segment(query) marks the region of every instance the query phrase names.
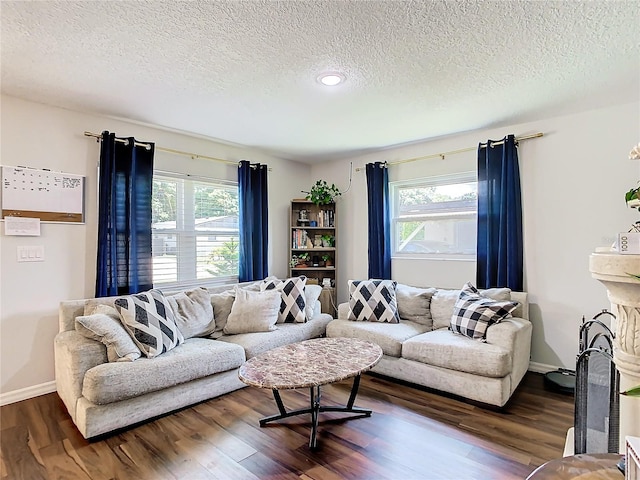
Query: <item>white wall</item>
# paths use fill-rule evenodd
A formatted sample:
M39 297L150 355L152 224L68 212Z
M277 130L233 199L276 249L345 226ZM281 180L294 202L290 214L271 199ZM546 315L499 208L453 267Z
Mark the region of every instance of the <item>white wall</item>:
M353 158L354 169L374 161L394 161L470 147L488 139L499 139L510 133L520 135L543 132L545 137L521 142L519 149L522 188L525 247L525 288L530 294L530 313L533 324L532 361L541 364L574 368L577 349L577 334L582 314L591 317L609 305L604 287L589 276L588 256L598 246L611 245L617 233L626 231L633 222L640 219L637 211L626 208L623 194L640 180L640 162L628 160L628 153L640 140L640 104L632 103L503 128L476 131ZM338 293L339 301L347 301L346 280L367 278L367 209L365 172L353 173L353 183L349 192L339 198L339 278ZM415 285L460 288L465 281L475 281L475 262L464 262L392 259L392 277L398 281ZM389 167L390 182L394 181L475 170L476 151L440 158ZM321 178L345 188L348 182L348 169L342 161L312 167L313 180Z
M53 339L58 330L57 315L58 304L61 300L92 297L94 293L95 275L97 223L97 166L99 155L99 143L83 135L85 130L97 133L108 130L120 136L134 136L143 141L151 141L160 146L236 161L243 159L267 164L274 170L269 173L269 236L270 240L269 273L281 276L286 276L288 260L288 224L290 199L300 197L300 191L309 185L310 166L267 156L251 149L225 145L204 139L93 115L89 115L2 96L1 101L1 165L24 165L86 175L86 225L42 224L40 237L4 236L4 223L0 223L0 368L0 404L6 400L51 390L54 378L53 359ZM160 152L156 152L155 167L161 170L193 174L222 179L237 180L237 166ZM44 245L45 261L41 263L18 263L16 255L17 245Z

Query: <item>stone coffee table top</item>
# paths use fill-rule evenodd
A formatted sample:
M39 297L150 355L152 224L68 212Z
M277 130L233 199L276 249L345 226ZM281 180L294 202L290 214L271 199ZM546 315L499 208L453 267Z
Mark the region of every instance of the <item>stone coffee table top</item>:
M359 375L375 366L382 356L382 349L374 343L350 338L317 338L287 345L273 349L250 359L240 367L239 376L244 383L260 388L279 389L289 389L311 387L328 384Z

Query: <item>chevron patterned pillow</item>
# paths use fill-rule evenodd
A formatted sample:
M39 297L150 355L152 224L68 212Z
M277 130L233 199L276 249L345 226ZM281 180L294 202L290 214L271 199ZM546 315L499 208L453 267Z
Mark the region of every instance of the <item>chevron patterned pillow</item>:
M370 321L394 323L399 323L399 317L397 308L396 293L396 282L391 280L373 280L355 281L351 280L348 282L350 298L348 319L359 321Z
M298 277L290 278L285 280L275 279L265 279L260 286L261 291L275 289L280 291L281 295L281 303L277 323L304 323L307 321L306 308L306 300L304 292L307 278L304 275Z
M119 313L124 327L145 356L153 358L183 343L184 339L176 324L173 312L161 291L153 289L142 293L117 298L114 303Z
M455 333L463 335L476 340L484 341L487 329L491 325L499 322L511 314L518 307L518 302L510 301L498 301L482 296L478 290L470 283L466 283L462 289L456 302L450 324L450 329Z

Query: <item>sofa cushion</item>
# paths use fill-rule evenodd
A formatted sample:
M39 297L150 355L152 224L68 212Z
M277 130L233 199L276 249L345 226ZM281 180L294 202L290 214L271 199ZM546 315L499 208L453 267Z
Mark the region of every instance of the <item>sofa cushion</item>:
M293 278L289 278L284 280L276 279L265 279L261 285L261 291L265 291L274 289L280 292L281 300L277 323L279 324L286 323L303 323L307 321L306 306L306 298L304 292L306 281L305 275Z
M403 349L403 342L410 338L431 330L427 326L414 322L402 320L398 323L366 322L355 322L347 320L333 320L327 327L327 337L349 337L369 341L375 343L381 347L385 355L396 357L400 357Z
M101 305L94 309L96 313L89 315L76 317L75 330L87 338L101 342L106 346L107 352L107 357L109 362L123 361L134 361L141 357L141 352L121 323L118 312L114 308L107 305Z
M397 283L391 280L367 280L359 281L349 280L348 284L349 290L349 320L398 323L399 319L395 292Z
M85 375L81 394L92 402L98 404L107 404L135 397L239 367L245 361L244 350L235 345L204 338L190 338L178 347L155 358L142 358L134 362L105 363L89 369Z
M403 343L402 354L403 358L435 366L487 377L500 378L510 374L512 369L512 354L507 350L498 346L480 342L460 335L456 335L446 329L439 329L410 338ZM473 389L473 384L468 386Z
M408 320L425 325L431 328L433 324L430 307L432 296L436 293L436 288L419 288L401 284L397 284L396 295L399 317L404 320Z
M120 314L123 325L144 355L150 358L155 357L170 350L184 341L182 334L176 325L173 313L169 305L161 291L153 289L142 293L121 297L115 300L115 305Z
M185 339L193 337L207 336L215 331L215 325L210 295L206 288L200 287L195 289L168 296L166 298L174 314L176 324Z
M223 331L226 335L256 332L269 332L276 329L275 324L277 320L281 301L281 294L276 290L270 290L262 292L258 291L252 291L239 288L236 292L235 300Z
M249 333L225 336L220 337L219 341L227 342L236 344L244 348L247 359L251 358L257 355L273 348L300 341L318 337L324 334L328 323L332 321L332 317L328 314L318 314L312 320L305 323L293 323L279 324L277 330L270 332L263 332Z
M481 296L477 289L468 282L461 291L458 299L455 304L453 314L451 318L450 327L453 332L459 334L478 340L484 341L486 332L490 325L497 323L510 314L518 306L518 302L504 301L498 301Z
M433 321L433 328L436 329L449 327L455 304L460 294L461 290L457 290L437 289L431 300L430 308ZM507 288L494 288L480 291L480 294L485 297L500 301L507 301L511 300L511 290Z

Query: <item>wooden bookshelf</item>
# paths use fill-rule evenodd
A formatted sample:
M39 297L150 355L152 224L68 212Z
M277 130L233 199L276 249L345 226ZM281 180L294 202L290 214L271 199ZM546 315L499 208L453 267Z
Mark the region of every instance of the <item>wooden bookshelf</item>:
M293 199L291 203L290 213L289 266L289 276L305 275L309 284L316 283L322 286L328 282L330 286L322 291L322 311L335 317L335 289L337 274L337 255L338 251L336 246L337 234L336 212L335 203L324 205L317 205L305 199ZM330 243L326 242L329 238L333 240Z

